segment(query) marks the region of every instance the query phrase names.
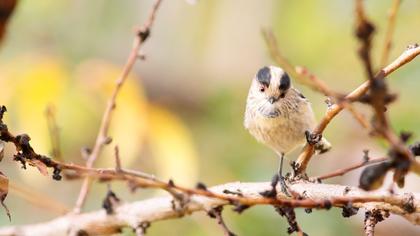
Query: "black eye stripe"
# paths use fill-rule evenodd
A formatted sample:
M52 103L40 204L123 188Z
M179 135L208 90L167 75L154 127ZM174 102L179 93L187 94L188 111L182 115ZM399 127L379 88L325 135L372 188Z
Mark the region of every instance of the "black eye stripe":
M284 72L280 79L280 82L279 89L284 91L285 90L289 89L290 87L290 78L286 72Z
M257 74L257 79L259 82L267 87L268 87L270 83L271 77L270 69L268 67L264 67L260 69Z

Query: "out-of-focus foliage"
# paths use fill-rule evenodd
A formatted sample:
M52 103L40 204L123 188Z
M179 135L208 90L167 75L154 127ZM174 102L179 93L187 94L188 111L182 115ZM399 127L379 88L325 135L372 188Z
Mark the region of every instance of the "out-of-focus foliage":
M202 0L193 5L180 1L163 1L149 40L143 49L146 60L137 62L134 72L124 86L118 99L110 133L113 140L96 164L103 167L114 166L113 145L119 145L123 166L148 172L191 186L199 179L209 186L231 181L268 181L277 167L277 160L272 152L258 143L244 130L242 123L245 101L251 79L258 68L271 63L260 33L261 27L271 27L277 35L282 52L292 63L305 66L333 88L347 93L364 80L362 67L356 55L357 44L353 36L353 1L302 0L298 1ZM63 155L66 161L83 163L80 153L82 146L93 147L102 114L132 43L133 27L144 20L152 1L54 0L33 1L21 0L8 26L8 33L0 48L0 102L9 108L4 120L15 133L28 133L32 138L32 143L38 152L47 154L51 151L45 116L46 107L52 104L56 110ZM364 149L369 148L373 157L387 152L383 144L371 140L346 111L331 123L325 134L333 145L332 151L325 156L314 158L309 168L309 174L317 175L361 160ZM397 130L409 130L415 133L414 139L420 139L420 129L416 118L420 113L416 103L420 72L418 59L390 76L390 90L400 93L399 100L389 108L393 127ZM7 145L1 166L8 177L38 191L43 192L69 206L73 205L80 186L79 182L57 183L33 170L21 171L18 164L10 160L14 150ZM286 223L270 207L256 207L240 216L226 208L224 214L228 225L239 235L286 235ZM348 220L342 218L338 210L316 211L308 215L299 210L297 216L305 231L312 235L362 235L362 213ZM175 232L179 235L217 235L222 234L216 223L201 213L188 218L152 224L148 235L166 235ZM395 58L408 44L418 41L419 1L403 1L398 17L391 58ZM13 215L13 224L30 223L55 217L56 213L35 207L26 201L13 196L12 191L6 201ZM378 65L386 25L387 9L392 3L388 1L365 1L368 15L377 26L373 47L374 66ZM415 234L420 232L396 218L378 225L377 235L393 235L397 233ZM123 200L138 200L156 193L144 190L131 195L125 186L115 183L111 186ZM325 98L299 85L295 84L311 100L318 118L325 112ZM107 189L105 184L96 184L89 197L87 209L98 209ZM330 182L356 185L360 172L356 172ZM419 187L409 175L404 191L420 191ZM1 225L10 224L5 216L0 214ZM364 106L357 106L363 113L371 114Z

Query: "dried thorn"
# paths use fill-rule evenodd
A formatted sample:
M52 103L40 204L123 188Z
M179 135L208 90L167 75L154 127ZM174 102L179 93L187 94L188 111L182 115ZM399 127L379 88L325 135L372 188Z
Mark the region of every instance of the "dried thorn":
M186 195L181 193L179 193L173 191L168 192L173 196L173 199L171 201L172 210L178 214L179 216L183 216L185 213L186 208L188 203L190 202L190 198Z
M113 139L110 137L106 137L105 139L104 137L103 144L104 145L108 145L112 143Z
M146 55L140 52L137 54L137 58L140 60L146 60Z
M411 137L412 137L413 133L408 131L401 131L400 134L400 138L403 143L407 143Z
M151 225L152 224L148 221L144 221L142 222L137 226L135 230L136 234L136 235L140 235L141 236L146 235L147 231L147 230Z
M81 154L84 160L88 160L90 155L92 151L90 148L86 147L82 147L80 151L81 151Z
M239 214L243 213L243 211L244 211L250 207L250 205L246 205L238 203L233 204L236 206L233 209L233 211L237 212Z
M351 203L350 202L348 203L344 206L342 208L342 216L347 218L348 217L352 217L350 216L356 215L359 209L360 208L353 207Z
M114 209L120 202L120 200L116 195L111 189L112 188L108 187L109 188L105 198L103 201L102 207L104 208L108 216L109 215L114 214Z
M0 121L1 123L5 112L7 112L7 109L3 104L0 108Z
M150 29L148 28L141 28L143 29L139 29L137 35L140 39L142 43L143 42L150 36Z
M327 210L331 209L332 205L331 201L329 200L325 200L323 203L325 209Z
M418 43L413 43L415 44L411 44L407 46L406 50L409 50L414 49L420 46L419 45Z
M12 160L20 162L22 166L21 167L22 169L26 169L27 168L26 165L26 161L24 156L23 153L19 152L18 153L14 155L14 159Z
M52 178L57 181L60 181L62 179L61 172L62 171L60 167L58 166L54 166L53 169L53 173Z
M277 196L277 191L276 187L279 182L280 178L281 177L277 174L276 174L272 177L271 184L271 188L272 189L268 190L258 193L262 196L268 198L276 198Z
M196 188L202 190L207 191L207 187L204 183L200 182L198 182L196 186Z
M369 155L369 151L370 150L366 149L364 150L363 151L363 160L365 163L369 162L370 158Z
M231 191L227 189L223 190L224 195L225 194L229 194L236 195L242 197L243 197L243 195L240 191L240 189L239 189L236 191Z
M346 186L343 192L343 196L344 195L348 194L351 190L351 188L347 186Z
M409 146L410 151L411 151L414 156L420 156L420 142L417 142Z
M416 209L415 205L414 204L414 198L413 194L406 194L407 196L406 200L403 205L403 209L408 213L414 213Z

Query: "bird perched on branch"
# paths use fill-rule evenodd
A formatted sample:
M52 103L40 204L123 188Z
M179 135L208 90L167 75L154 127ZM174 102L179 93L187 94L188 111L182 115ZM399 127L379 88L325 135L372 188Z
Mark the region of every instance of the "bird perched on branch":
M244 123L245 128L260 142L274 150L280 159L278 171L274 179L273 190L280 180L282 191L287 194L287 190L284 178L282 172L283 159L285 155L308 142L313 145L318 153L324 153L332 147L328 141L320 136L314 138L311 132L315 126L315 117L309 101L296 89L292 86L290 77L283 69L273 66L261 68L254 77L250 88L247 100Z

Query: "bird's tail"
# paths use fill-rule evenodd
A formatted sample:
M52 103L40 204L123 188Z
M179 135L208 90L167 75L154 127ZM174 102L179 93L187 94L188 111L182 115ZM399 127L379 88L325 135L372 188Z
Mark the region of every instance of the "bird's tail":
M319 142L315 144L315 153L318 154L322 154L329 151L332 147L332 145L323 137Z

